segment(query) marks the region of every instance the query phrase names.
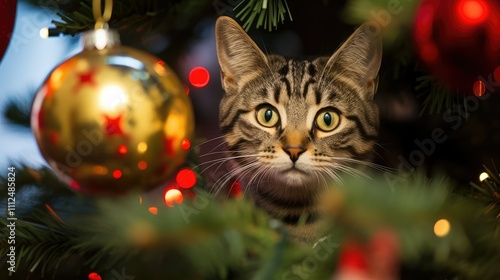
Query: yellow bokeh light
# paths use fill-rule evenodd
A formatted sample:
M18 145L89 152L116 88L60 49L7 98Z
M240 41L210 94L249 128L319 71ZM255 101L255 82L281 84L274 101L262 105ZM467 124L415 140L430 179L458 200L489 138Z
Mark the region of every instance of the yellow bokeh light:
M143 142L140 142L137 146L137 151L142 154L146 152L148 148L148 147L147 143Z
M165 194L164 198L165 202L168 207L174 207L174 203L179 204L181 204L183 200L183 196L181 192L179 190L175 189L169 189Z
M444 237L448 235L450 231L451 227L450 222L446 219L439 219L434 225L434 234L439 237Z
M487 179L488 177L489 179L489 177L488 173L484 172L480 174L479 179L481 182Z

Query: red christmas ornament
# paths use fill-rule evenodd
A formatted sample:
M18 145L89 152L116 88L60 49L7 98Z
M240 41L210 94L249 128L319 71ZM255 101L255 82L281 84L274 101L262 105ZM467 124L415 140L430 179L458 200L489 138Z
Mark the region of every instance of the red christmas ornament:
M16 14L17 0L0 0L0 63L6 50L10 40L13 30L15 19Z
M97 273L95 272L93 272L89 274L88 277L89 280L102 280L101 276Z
M495 70L500 64L500 2L496 0L423 0L418 9L415 18L413 33L416 52L428 70L450 88L459 89L464 89L468 92L472 93L474 83L479 80L489 81L493 77Z

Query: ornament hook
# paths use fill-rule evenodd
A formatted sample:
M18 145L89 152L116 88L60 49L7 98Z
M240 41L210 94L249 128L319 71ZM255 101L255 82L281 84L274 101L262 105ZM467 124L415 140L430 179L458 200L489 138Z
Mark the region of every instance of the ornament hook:
M95 21L95 29L106 29L110 28L107 22L110 20L112 12L113 4L113 0L105 0L104 11L104 13L102 13L101 4L101 0L93 0L92 5L93 12L93 16Z

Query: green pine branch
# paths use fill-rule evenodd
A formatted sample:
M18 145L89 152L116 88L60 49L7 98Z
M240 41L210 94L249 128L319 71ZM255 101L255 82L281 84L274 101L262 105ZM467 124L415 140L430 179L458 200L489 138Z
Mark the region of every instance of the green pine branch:
M121 0L119 1L114 1L112 15L109 24L112 28L123 31L129 34L136 33L149 33L153 31L159 31L163 33L170 33L180 27L191 26L199 17L203 13L212 6L211 1L197 0L178 0L172 1L150 0ZM53 20L53 23L60 32L64 34L74 35L94 28L95 21L93 17L91 0L83 0L76 3L65 4L59 3L57 14L60 18L59 20ZM42 6L47 5L54 5L50 2L38 1L38 5Z
M58 278L66 269L83 276L94 270L104 276L125 268L127 274L143 279L275 279L283 279L284 275L295 275L294 268L299 267L312 258L318 265L317 269L307 272L310 279L329 279L334 273L342 241L356 239L363 243L380 230L389 230L395 233L401 247L401 264L414 270L422 269L435 271L438 275L456 275L461 279L499 279L500 242L483 214L483 206L471 200L449 196L449 182L442 180L429 181L421 174L416 174L413 180L405 180L398 189L392 190L384 176L368 181L346 179L346 187L325 195L325 213L329 220L329 226L325 233L328 238L315 247L291 240L283 228L274 226L275 222L246 200L220 200L200 190L194 200L185 199L183 203L172 208L167 207L160 197L139 205L136 193L123 198L87 198L94 201L95 211L80 213L80 206L68 205L63 210L71 214L60 220L47 210L35 211L16 222L16 247L21 257L18 269L22 273L32 269L34 273L56 274ZM449 233L442 237L437 237L432 229L438 219L447 219L451 226ZM0 255L6 256L8 233L5 226L6 221L2 220ZM159 209L157 215L152 215L147 209L153 205ZM327 258L317 259L317 249L327 253ZM2 261L0 269L5 270L6 263Z
M284 22L287 14L291 22L293 19L286 0L242 0L235 8L237 18L244 22L242 27L247 31L255 24L255 28L262 27L270 32L273 28L277 29L278 24Z
M473 182L470 183L471 187L470 196L479 201L483 203L485 207L484 210L485 214L492 222L493 227L496 235L500 238L500 174L494 163L489 167L486 165L483 166L485 171L486 176L479 183Z
M19 98L10 98L6 103L2 109L3 114L6 120L8 120L10 123L24 127L30 127L30 120L31 102L27 100Z

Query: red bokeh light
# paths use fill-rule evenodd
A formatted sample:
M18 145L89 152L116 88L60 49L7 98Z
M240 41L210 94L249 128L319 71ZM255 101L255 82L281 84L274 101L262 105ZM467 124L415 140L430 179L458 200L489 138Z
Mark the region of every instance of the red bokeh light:
M199 88L203 87L207 85L210 79L210 75L207 69L199 66L192 69L189 74L189 80L191 84L195 87Z
M191 145L190 141L186 138L182 140L181 146L183 150L187 150L189 149Z
M138 162L138 167L140 170L144 170L146 169L148 165L146 161L144 160L142 160Z
M118 179L122 177L122 171L120 170L114 170L112 174L115 179Z
M500 82L500 66L497 66L494 71L494 79L496 82Z
M80 190L80 186L75 180L71 180L69 183L70 187L75 190L78 191Z
M88 277L89 280L102 280L101 276L97 273L95 272L93 272L89 274Z
M158 208L156 207L149 207L148 210L151 214L156 215L157 215L158 211Z
M183 169L178 172L176 177L176 181L179 186L183 188L192 188L196 183L196 174L190 169Z
M119 146L118 149L118 153L122 155L123 155L127 154L128 150L126 146L126 145L123 144Z
M459 19L466 23L480 23L484 21L488 18L489 11L489 7L484 1L480 0L463 0L458 3L457 8L457 15Z

